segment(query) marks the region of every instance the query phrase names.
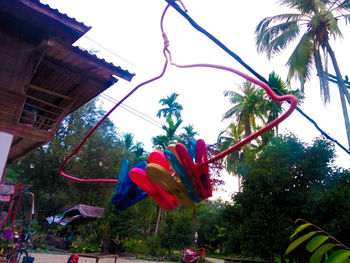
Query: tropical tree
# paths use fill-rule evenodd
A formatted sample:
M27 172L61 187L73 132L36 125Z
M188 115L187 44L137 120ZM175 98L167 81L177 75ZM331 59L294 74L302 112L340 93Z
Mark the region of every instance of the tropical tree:
M197 134L198 136L198 132L195 131L193 125L189 124L189 125L182 128L182 129L186 131L185 132L180 134L181 141L182 139L184 142L188 142L190 139L194 139Z
M166 124L161 127L165 131L165 135L159 135L152 137L153 147L160 150L165 150L168 145L180 141L180 137L176 135L176 131L182 123L181 115L181 111L183 108L176 100L179 94L173 93L166 98L160 99L159 103L165 107L160 109L157 114L158 119L162 117L166 118ZM158 207L156 227L155 230L155 234L156 236L160 228L164 223L166 218L166 214L165 210L160 207ZM173 120L172 116L176 117L176 121Z
M276 91L276 90L281 94L291 94L295 95L298 99L298 104L302 103L304 98L299 89L295 90L291 90L288 88L286 83L282 81L281 76L277 75L274 71L269 74L268 82L270 87ZM282 105L282 103L273 101L274 100L269 99L267 93L265 96L266 98L263 111L266 112L267 117L267 121L268 123L272 121L280 116L283 110ZM274 134L278 136L278 125L274 127Z
M338 23L339 19L343 18L346 22L350 22L350 0L337 1L323 0L319 1L313 0L279 0L282 5L295 9L296 13L283 14L265 18L256 26L256 43L259 52L265 52L269 59L283 50L301 34L298 42L287 62L289 68L288 77L288 82L294 77L298 78L301 84L301 91L303 91L305 82L310 79L314 64L320 81L320 89L321 95L325 103L329 102L330 98L328 82L327 57L330 57L336 74L346 128L349 145L350 147L350 127L345 95L350 105L350 95L346 87L336 59L335 54L330 44L330 37L334 38L342 36Z
M105 113L101 109L97 107L94 100L75 111L66 117L57 131L54 140L44 145L22 158L12 164L11 169L15 171L19 175L17 179L21 183L34 185L31 190L36 196L36 206L39 212L39 218L50 216L59 211L72 205L83 203L89 205L95 205L99 206L103 205L105 201L110 199L114 185L110 184L81 184L61 177L58 172L58 168L63 160L81 140L84 134L88 132ZM76 155L67 164L65 168L66 172L80 178L116 178L116 172L118 165L125 157L118 134L114 125L108 117L89 139Z
M245 170L246 163L250 157L250 156L255 155L254 144L249 146L245 146L230 154L223 159L222 162L225 167L226 171L230 174L241 177L245 176L246 172ZM220 146L220 151L226 150L242 140L242 132L239 128L235 123L231 123L227 129L220 134L218 138L218 142ZM237 178L239 179L239 189L241 188L240 185L241 178Z
M177 142L180 140L180 137L175 134L177 130L182 123L182 119L177 119L176 123L175 124L173 120L171 117L166 120L167 124L162 126L162 128L165 132L167 134L163 135L160 135L152 137L152 141L154 148L164 150L169 144Z
M247 81L243 83L242 87L239 87L243 94L233 91L228 90L224 92L224 96L229 97L229 101L234 105L223 115L223 119L235 118L234 120L225 131L221 132L218 138L218 143L220 143L220 150L222 151L227 149L251 134L260 128L257 120L266 125L268 119L267 110L268 102L265 97L264 90L256 88L256 86L252 83ZM223 162L228 172L235 175L244 176L245 174L245 160L256 151L251 151L257 146L253 144L249 144L249 147L244 147L231 154L224 158Z
M243 191L234 196L234 206L239 212L242 220L239 233L242 251L253 256L259 255L263 258L273 258L273 254L280 254L282 263L284 260L284 252L288 245L294 222L298 218L320 218L318 200L322 198L325 192L325 180L333 176L335 172L331 166L334 155L334 147L328 142L318 138L310 145L306 145L294 137L289 136L273 137L257 156L254 162L249 163L247 176L243 179ZM237 228L232 228L233 233L237 236ZM237 218L237 210L230 216ZM328 213L333 213L333 209L329 209ZM341 215L344 210L335 216ZM322 217L323 222L326 217Z
M176 101L176 100L180 94L174 93L173 93L169 96L167 96L167 98L160 99L159 103L163 106L165 106L165 107L160 109L157 114L158 119L159 118L163 117L167 119L172 117L174 116L178 119L180 119L182 109L183 109L182 105L177 102Z
M239 131L244 130L245 137L249 136L253 131L258 129L258 125L256 119L260 120L264 123L266 123L266 119L265 114L263 111L263 104L264 96L263 98L264 91L261 89L257 89L253 83L246 81L248 82L244 82L242 87L239 87L243 94L243 95L237 92L229 90L224 91L224 96L229 98L229 101L234 105L223 115L223 119L235 118L238 127L237 130Z
M130 133L126 133L122 135L121 142L120 142L126 156L126 158L140 158L145 150L143 148L144 144L140 142L134 142L134 135Z

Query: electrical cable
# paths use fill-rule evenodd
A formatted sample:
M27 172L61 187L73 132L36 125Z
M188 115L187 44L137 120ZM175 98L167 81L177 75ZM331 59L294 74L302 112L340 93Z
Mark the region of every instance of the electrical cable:
M120 56L120 55L117 54L113 51L107 48L101 44L99 43L95 40L85 35L81 36L89 40L97 45L111 54L119 58L125 62L135 67L137 67L136 65Z
M268 85L269 85L268 81L264 77L259 74L248 65L235 53L228 48L221 42L211 34L201 27L176 3L175 0L164 0L171 6L179 13L198 31L202 33L211 40L228 54L232 57L257 78ZM331 137L324 131L320 128L316 122L305 113L297 106L296 110L309 121L311 122L320 133L328 139L336 144L347 153L350 155L350 151L341 144L336 140ZM271 88L279 95L283 95L277 88Z
M66 178L77 182L92 183L115 183L118 181L114 179L83 179L72 176L67 174L63 172L63 169L65 165L68 161L70 159L76 154L85 143L87 140L94 132L115 109L119 107L122 103L136 91L141 87L158 79L162 77L165 73L166 69L168 65L168 61L165 57L165 62L161 73L157 76L150 79L139 84L135 87L121 100L108 112L101 118L95 126L91 128L81 141L73 150L69 155L65 157L59 168L59 171L60 175Z
M158 124L158 121L156 125L155 122L151 117L150 117L145 114L140 112L135 109L131 108L132 110L131 110L126 107L124 106L127 106L122 104L120 107L132 114L140 118L156 127L162 129L162 126ZM114 104L118 103L118 101L110 97L108 97L104 94L100 94L100 96L101 98L106 100ZM143 115L152 120L152 121L149 120L143 117L140 115L141 114ZM136 112L139 112L140 114L139 114L137 113ZM134 110L135 112L132 111L133 110Z
M218 159L222 158L236 150L252 140L256 138L266 131L274 127L287 118L294 110L297 104L297 98L293 95L289 94L281 96L277 95L267 84L243 73L231 68L223 66L210 64L177 65L173 63L172 64L180 68L205 67L214 68L224 70L236 74L257 85L261 86L270 97L272 99L277 102L290 101L290 108L282 115L269 123L264 127L252 134L246 137L245 139L234 145L210 159L197 164L198 167L206 165ZM108 116L136 91L141 87L160 78L165 74L169 61L171 62L171 54L169 48L169 42L162 28L164 43L163 53L165 60L162 72L158 75L138 85L127 94L109 111L99 120L95 126L91 128L78 145L73 150L69 155L65 157L59 168L60 175L68 179L79 182L90 183L116 183L118 180L110 179L83 179L71 176L63 172L63 169L68 160L76 154L94 132L108 117ZM162 25L164 16L169 6L168 4L162 15L161 23Z
M259 86L264 89L264 90L273 101L280 102L288 101L290 105L289 109L279 117L273 120L257 131L249 135L241 141L237 143L225 150L217 154L213 157L208 160L203 160L202 162L195 164L199 167L203 167L220 159L237 150L241 147L260 136L260 135L276 126L284 120L293 112L297 105L298 100L295 96L291 94L281 95L277 95L272 89L269 85L262 81L247 75L235 69L228 67L219 65L211 64L200 64L180 65L173 62L172 59L171 53L169 49L169 41L163 27L164 18L167 11L170 5L168 4L165 9L161 17L160 25L162 34L164 41L164 53L165 57L169 60L170 64L179 68L194 68L198 67L207 68L212 68L222 70L233 73ZM181 3L182 4L181 0L177 0Z
M164 124L146 114L132 107L125 104L122 104L121 106L129 109L130 110L135 112L139 114L144 116L160 126L161 126ZM120 102L109 95L104 93L100 94L104 96L105 96L105 97L110 99L111 100L115 103ZM137 115L136 113L135 115Z

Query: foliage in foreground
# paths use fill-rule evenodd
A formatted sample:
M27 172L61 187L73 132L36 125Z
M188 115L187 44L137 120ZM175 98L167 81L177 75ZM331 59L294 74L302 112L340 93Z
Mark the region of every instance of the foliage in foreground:
M304 220L297 220L300 221L304 221L304 224L300 225L295 231L291 237L291 240L293 240L287 249L285 253L286 255L290 255L291 259L296 258L297 262L303 261L307 261L311 263L337 263L348 262L350 255L350 249L339 241L334 237L326 232L322 229L317 226L310 223Z

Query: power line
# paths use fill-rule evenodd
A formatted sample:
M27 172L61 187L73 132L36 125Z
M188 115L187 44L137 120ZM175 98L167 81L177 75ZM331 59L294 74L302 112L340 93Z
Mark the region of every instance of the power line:
M117 54L113 51L99 43L95 40L85 35L81 36L89 40L97 45L111 54L119 58L125 62L135 67L137 67L136 65L126 59L125 59L119 55Z
M161 125L155 123L155 120L154 120L150 117L145 114L142 113L142 115L143 115L152 120L152 121L149 120L143 117L139 114L137 113L138 111L134 109L130 107L132 111L126 107L124 106L126 105L121 104L120 107L134 115L140 118L156 127L161 129L163 130ZM100 94L100 97L114 104L120 102L112 98L107 96L104 94ZM132 110L133 110L135 110L136 112L134 112Z
M123 106L130 109L131 110L137 112L137 113L142 115L156 123L161 126L164 124L146 114L138 110L123 103L122 106ZM120 102L107 94L103 93L104 94L100 94L103 95L112 100L116 103Z
M175 1L176 0L164 0L170 5L179 13L198 31L202 33L211 40L228 54L232 57L256 77L260 80L269 85L268 81L263 77L255 71L240 58L237 54L232 51L227 47L220 41L204 29L197 24ZM350 151L341 144L336 140L331 137L324 131L320 128L316 122L305 113L297 106L296 109L303 116L314 125L317 130L324 136L328 139L336 144L347 153L350 155ZM282 95L278 89L273 88L277 95Z

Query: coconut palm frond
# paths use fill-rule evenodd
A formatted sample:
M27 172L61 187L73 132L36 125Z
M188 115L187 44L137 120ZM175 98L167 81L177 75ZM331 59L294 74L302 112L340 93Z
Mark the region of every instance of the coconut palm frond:
M157 149L164 150L169 144L169 138L167 136L163 135L160 135L152 137L152 141L153 147Z
M282 5L289 7L293 9L296 9L302 12L303 13L307 14L312 12L315 11L316 7L315 5L315 1L305 0L279 0L279 3Z
M282 94L287 94L285 93L284 93L286 86L284 82L282 80L280 76L278 76L274 71L269 74L268 83L271 88L279 90Z
M308 34L304 34L302 38L292 53L288 60L287 65L289 66L288 81L290 81L294 76L298 77L301 82L304 82L310 78L311 72L312 58L313 60L312 54L313 44L312 37Z
M341 10L343 9L349 11L350 11L350 0L344 0L346 1L341 1L341 3L335 7L332 11L336 11L336 12Z
M328 22L329 34L334 37L342 37L342 34L338 26L338 24L337 19L333 16L332 12L328 11L324 15L327 22Z
M289 21L283 23L272 26L263 30L256 31L257 36L256 41L258 52L266 52L269 58L276 53L280 52L281 50L285 48L288 43L293 40L298 36L300 31L298 25L296 21Z
M228 91L224 91L224 95L225 97L229 97L230 98L230 102L233 104L235 104L243 100L245 98L242 95L234 91L230 91L226 90Z
M350 14L345 15L343 16L347 25L349 23L350 25Z
M283 21L287 22L292 21L298 21L300 18L300 14L281 14L279 15L273 16L265 18L258 23L260 24L257 25L255 33L259 34L260 32L264 32L269 26L271 23L275 23Z
M320 83L320 91L322 99L325 104L329 102L330 96L329 89L327 72L325 71L321 57L320 52L318 48L315 48L314 51L315 66L316 68Z
M290 24L286 25L279 25L280 27L276 29L279 30L279 35L272 40L270 41L267 52L267 55L270 59L274 54L279 53L284 49L285 49L288 44L292 41L297 38L300 32L299 25L298 27L297 22L287 22Z
M222 120L229 119L233 117L235 114L236 116L236 113L240 111L240 105L237 105L231 108L226 112L224 114L222 118Z

